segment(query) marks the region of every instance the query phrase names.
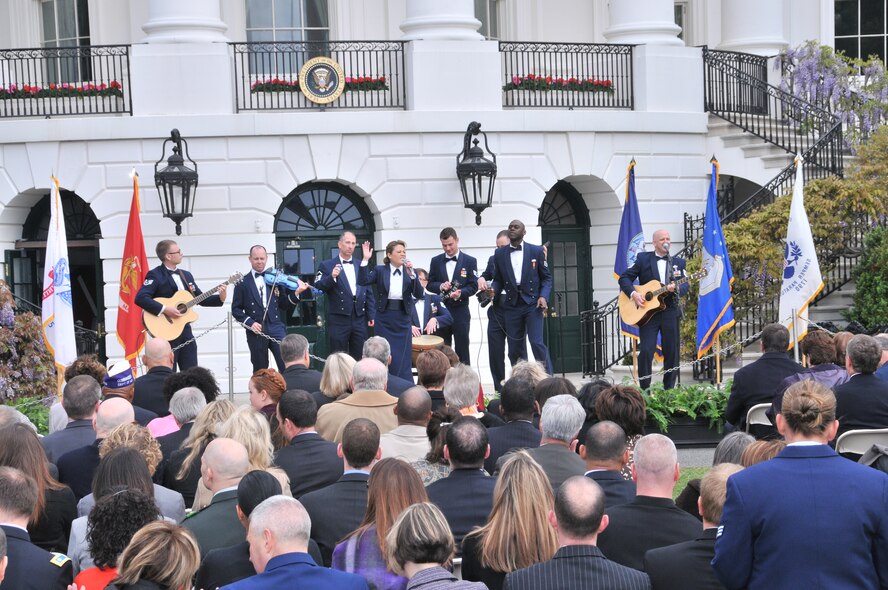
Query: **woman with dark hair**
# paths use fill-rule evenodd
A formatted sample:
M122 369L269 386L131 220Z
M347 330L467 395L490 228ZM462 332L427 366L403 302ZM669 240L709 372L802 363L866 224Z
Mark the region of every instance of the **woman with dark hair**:
M170 523L161 521L147 524L136 533L118 560L118 576L105 590L189 590L192 579L200 563L200 554L198 545L191 533L186 528Z
M853 333L846 331L840 331L833 335L833 341L835 349L835 364L841 367L845 366L847 344L854 335Z
M404 509L415 503L429 501L426 491L417 473L403 460L388 457L373 465L368 482L368 504L364 519L359 527L334 548L331 568L360 575L366 578L370 586L379 590L403 590L407 584L407 579L388 571L385 558L385 538L395 521Z
M335 352L328 356L325 363L320 383L320 391L310 393L319 408L324 405L351 394L351 378L356 360L345 352Z
M163 394L168 404L175 393L181 389L188 387L197 387L204 395L208 404L216 400L221 392L217 381L212 371L203 367L197 366L182 371L176 372L167 377L163 385Z
M46 455L34 431L24 424L17 423L0 429L0 465L15 468L30 476L37 484L37 503L28 523L28 530L31 542L39 547L52 552L67 553L72 521L76 518L76 499L70 488L60 483L50 475Z
M462 415L456 409L444 407L434 411L427 425L426 430L431 446L429 452L423 460L415 461L410 464L417 472L426 487L431 483L449 475L450 471L449 461L444 457L444 448L448 426Z
M406 244L399 239L388 243L383 264L371 267L369 263L373 250L369 242L364 242L362 247L363 259L359 268L357 280L358 284L367 287L373 287L377 306L374 328L376 336L384 337L389 343L391 351L390 373L412 382L412 322L411 315L415 300L423 297L423 288L414 271L412 263L406 259Z
M94 506L88 517L87 532L87 543L95 566L81 571L73 580L79 590L103 590L117 575L117 560L136 532L145 525L157 520L160 516L153 499L139 490L121 487L114 492L105 496Z
M595 404L599 393L604 389L612 387L613 383L600 379L584 384L580 389L577 396L586 413L586 418L578 436L577 454L581 445L585 445L586 434L589 428L599 421L595 412Z
M631 466L634 462L634 448L637 441L643 436L646 417L646 405L642 393L634 387L619 385L615 385L599 392L595 404L595 411L599 421L609 420L619 425L627 435L627 447L629 451L629 462L622 468L622 475L627 480L631 479Z

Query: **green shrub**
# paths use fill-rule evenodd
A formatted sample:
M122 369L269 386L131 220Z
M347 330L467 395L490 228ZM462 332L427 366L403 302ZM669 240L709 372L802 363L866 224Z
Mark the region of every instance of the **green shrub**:
M856 284L853 307L844 313L847 320L859 322L868 329L873 329L888 324L888 230L884 226L875 229L867 235L859 261L852 274Z

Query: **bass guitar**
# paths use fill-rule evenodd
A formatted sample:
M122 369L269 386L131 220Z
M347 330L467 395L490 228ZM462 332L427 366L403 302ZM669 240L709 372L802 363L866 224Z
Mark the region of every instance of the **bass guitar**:
M170 341L180 337L186 325L198 319L198 315L192 308L215 294L225 285L238 283L242 281L243 273L237 272L229 277L228 280L205 292L195 297L188 290L180 290L171 297L165 298L160 297L153 299L167 308L174 307L183 315L174 319L163 314L159 316L143 311L143 324L151 336Z
M641 293L645 300L644 305L639 307L632 298L620 292L618 299L618 304L622 321L627 324L640 327L647 323L655 314L665 309L666 305L665 299L668 294L667 287L657 280L652 280L642 285L634 285L635 291ZM674 281L676 288L685 283L705 277L708 273L708 269L704 268L695 273Z

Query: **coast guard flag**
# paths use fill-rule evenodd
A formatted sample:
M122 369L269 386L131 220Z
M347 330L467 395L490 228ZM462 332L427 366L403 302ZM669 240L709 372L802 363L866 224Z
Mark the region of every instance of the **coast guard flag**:
M121 266L117 326L117 338L125 352L125 357L135 370L136 359L144 345L145 337L141 316L141 309L136 305L134 300L139 288L144 282L148 266L139 214L140 210L138 175L133 171L133 194Z
M635 187L635 179L634 168L636 164L634 158L629 165L627 173L627 185L625 201L619 230L614 269L614 276L617 280L623 272L634 264L638 253L644 250L644 237L638 209ZM639 339L639 331L637 327L626 324L620 319L621 333L635 339ZM635 284L639 284L636 279Z
M779 300L779 322L786 326L792 335L794 321L797 338L801 340L807 332L808 320L808 307L824 286L814 246L813 238L803 200L803 163L800 157L796 157L796 174L790 211L784 258L783 280ZM796 310L796 317L792 317L792 309ZM790 348L795 344L791 339Z
M76 359L77 353L75 344L71 281L64 217L62 209L58 179L52 176L52 188L50 208L51 212L43 279L42 310L43 336L48 350L53 355L57 371L57 382L59 394L61 394L65 367Z
M697 330L697 358L701 358L710 350L716 337L722 332L731 328L735 323L732 306L732 289L733 277L717 207L718 162L713 158L711 180L704 223L702 262L702 268L708 269L708 274L701 280L699 291Z

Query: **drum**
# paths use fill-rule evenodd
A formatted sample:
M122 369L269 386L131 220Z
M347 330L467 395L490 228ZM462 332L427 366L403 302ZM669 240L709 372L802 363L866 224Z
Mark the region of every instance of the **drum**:
M444 342L443 338L435 335L424 335L412 338L412 361L414 366L415 366L418 355L424 351L433 349L440 345Z

